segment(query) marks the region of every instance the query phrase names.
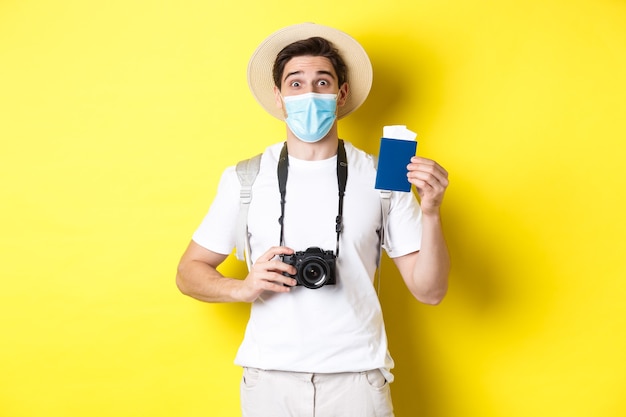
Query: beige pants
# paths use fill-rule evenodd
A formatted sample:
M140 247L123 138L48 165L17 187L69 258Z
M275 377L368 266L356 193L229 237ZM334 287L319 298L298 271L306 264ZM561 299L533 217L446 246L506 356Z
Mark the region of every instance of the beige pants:
M243 417L394 417L389 385L379 370L354 373L322 374L300 373L276 371L265 371L254 368L244 368L241 384L241 404Z

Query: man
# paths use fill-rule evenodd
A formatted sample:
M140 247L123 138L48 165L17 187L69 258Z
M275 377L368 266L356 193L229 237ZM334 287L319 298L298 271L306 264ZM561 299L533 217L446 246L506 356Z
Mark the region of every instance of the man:
M253 54L248 69L248 81L254 96L269 113L286 122L286 141L268 147L261 159L260 171L254 183L248 217L249 257L253 263L245 280L221 276L217 269L236 245L240 186L233 166L225 170L215 200L182 257L176 281L181 292L204 302L252 302L251 315L235 363L245 368L240 390L243 416L393 416L389 385L393 363L389 355L381 310L373 282L379 258L382 223L379 191L374 189L376 171L374 159L338 137L337 120L357 109L368 95L372 78L371 64L363 48L349 35L331 28L314 24L301 24L285 28L268 37ZM441 228L440 207L448 183L446 171L433 161L415 156L407 166L407 179L417 188L421 207L412 193L393 192L385 231L391 238L393 248L387 248L412 295L421 302L438 305L447 291L449 257ZM306 260L302 266L296 260Z

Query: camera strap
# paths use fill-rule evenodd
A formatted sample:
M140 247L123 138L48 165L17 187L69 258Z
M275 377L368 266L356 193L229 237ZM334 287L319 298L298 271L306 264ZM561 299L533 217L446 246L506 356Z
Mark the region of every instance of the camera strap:
M336 224L335 229L337 234L337 238L335 256L339 256L339 240L343 227L342 217L343 215L343 200L346 187L348 172L348 163L343 140L340 139L338 143L337 156L337 176L339 197L338 208L338 214L336 218ZM281 151L277 169L280 195L281 195L281 214L279 218L279 223L281 227L280 234L280 245L284 245L284 225L286 186L288 174L288 167L289 165L287 143L285 142Z

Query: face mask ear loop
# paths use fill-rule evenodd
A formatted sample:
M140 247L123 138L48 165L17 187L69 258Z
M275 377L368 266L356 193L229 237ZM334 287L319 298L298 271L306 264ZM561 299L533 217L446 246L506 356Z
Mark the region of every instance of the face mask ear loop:
M285 120L288 116L287 112L286 107L284 96L283 96L281 91L279 89L279 93L278 93L281 100L281 108L283 115L283 116Z

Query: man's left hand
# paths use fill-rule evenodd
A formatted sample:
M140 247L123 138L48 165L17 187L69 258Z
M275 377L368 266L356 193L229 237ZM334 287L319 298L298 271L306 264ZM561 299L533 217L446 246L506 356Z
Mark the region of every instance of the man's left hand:
M434 214L438 214L448 183L448 172L435 161L421 157L415 156L411 158L411 162L407 167L408 171L407 175L409 182L413 184L416 188L418 193L423 214L427 215Z

